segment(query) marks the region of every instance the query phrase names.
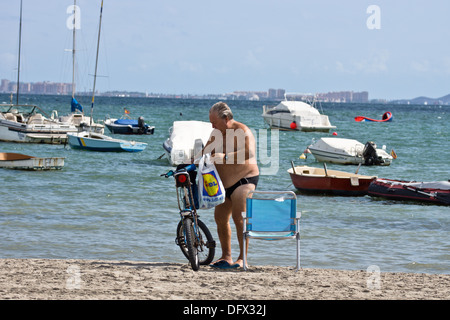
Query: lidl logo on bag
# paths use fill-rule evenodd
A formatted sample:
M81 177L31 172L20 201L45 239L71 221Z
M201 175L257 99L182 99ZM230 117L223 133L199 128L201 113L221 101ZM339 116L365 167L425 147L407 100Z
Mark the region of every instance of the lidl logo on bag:
M210 197L211 196L216 196L219 191L219 186L218 182L216 178L213 174L207 173L209 174L203 174L203 179L204 189Z

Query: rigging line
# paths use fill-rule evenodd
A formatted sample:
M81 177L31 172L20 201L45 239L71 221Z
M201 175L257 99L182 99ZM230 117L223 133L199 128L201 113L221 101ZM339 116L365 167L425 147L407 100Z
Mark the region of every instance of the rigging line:
M77 19L76 14L77 9L76 8L76 0L74 0L74 4L73 11L74 15L73 18L73 34L72 53L72 98L74 98L75 94L75 69L76 63L75 59L76 59L75 53L76 49L76 23Z
M19 97L20 79L20 66L21 48L21 41L22 23L22 0L21 0L20 5L20 13L19 32L19 43L18 62L17 83L16 103L18 106L19 102Z
M96 57L95 70L94 81L92 97L91 112L90 123L90 127L92 127L93 111L95 95L96 78L98 62L98 57L100 40L101 28L102 17L103 9L103 0L102 0L101 4L100 15L99 27L98 34L97 48Z

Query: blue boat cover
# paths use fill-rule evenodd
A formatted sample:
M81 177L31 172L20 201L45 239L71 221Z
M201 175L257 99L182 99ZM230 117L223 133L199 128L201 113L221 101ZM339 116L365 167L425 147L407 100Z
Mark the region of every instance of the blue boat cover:
M119 119L113 122L116 124L121 125L137 125L138 123L138 121L137 120L129 119Z

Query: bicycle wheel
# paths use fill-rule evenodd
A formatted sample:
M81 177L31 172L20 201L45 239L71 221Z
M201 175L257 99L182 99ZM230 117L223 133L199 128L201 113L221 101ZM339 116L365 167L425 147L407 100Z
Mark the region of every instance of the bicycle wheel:
M198 252L196 244L196 238L194 224L192 219L190 218L185 218L184 221L183 226L185 237L187 250L190 263L193 270L196 271L199 269L199 263Z
M197 219L198 225L198 235L199 241L197 241L197 248L199 260L199 265L207 265L211 263L214 258L215 252L215 242L209 230L205 224L199 219ZM181 250L187 259L189 260L189 257L182 225L184 224L180 221L177 228L177 237L176 241L177 245L179 245Z

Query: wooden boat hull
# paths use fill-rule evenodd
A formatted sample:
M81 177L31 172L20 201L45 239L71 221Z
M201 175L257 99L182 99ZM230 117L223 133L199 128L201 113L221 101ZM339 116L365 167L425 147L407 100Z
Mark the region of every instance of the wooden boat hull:
M64 157L47 157L43 158L14 153L0 153L0 168L14 169L19 170L58 170L63 168L64 164Z
M422 202L437 204L450 205L450 182L446 181L428 182L411 182L398 180L384 179L377 179L371 183L368 190L368 195L375 197L380 197L388 199L397 200L417 201Z
M377 178L374 176L367 176L340 171L334 170L328 170L305 166L298 166L288 170L293 184L299 191L311 193L323 193L346 196L362 196L368 194L368 188L371 182Z

